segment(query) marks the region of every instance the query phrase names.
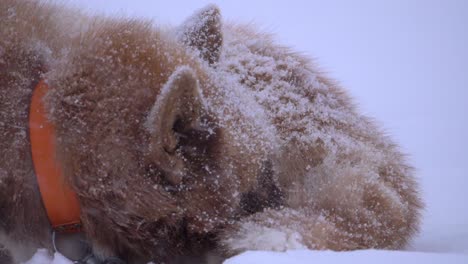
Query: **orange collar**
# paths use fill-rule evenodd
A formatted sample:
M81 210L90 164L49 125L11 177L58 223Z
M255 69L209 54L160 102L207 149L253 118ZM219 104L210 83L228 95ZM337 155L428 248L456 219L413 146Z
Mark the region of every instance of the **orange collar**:
M61 165L56 158L56 141L55 128L54 124L48 121L43 103L43 99L49 88L45 81L41 80L33 91L29 116L29 129L32 157L35 172L43 202L46 209L49 220L54 230L60 232L73 232L80 231L81 227L80 214L80 208L76 193L66 183L63 176Z

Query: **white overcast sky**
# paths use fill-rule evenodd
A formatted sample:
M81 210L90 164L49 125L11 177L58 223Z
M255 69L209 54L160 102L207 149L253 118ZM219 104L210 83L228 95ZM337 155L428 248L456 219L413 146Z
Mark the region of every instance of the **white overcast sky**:
M92 12L151 18L157 23L178 25L195 10L209 3L215 3L221 8L224 18L231 21L253 22L263 29L276 34L278 41L317 59L319 65L346 88L360 106L362 112L377 119L409 155L421 181L428 209L425 214L424 232L433 236L434 241L446 237L451 231L455 234L461 229L468 239L468 79L468 0L360 0L244 1L167 0L163 1L137 0L132 1L116 0L68 0Z

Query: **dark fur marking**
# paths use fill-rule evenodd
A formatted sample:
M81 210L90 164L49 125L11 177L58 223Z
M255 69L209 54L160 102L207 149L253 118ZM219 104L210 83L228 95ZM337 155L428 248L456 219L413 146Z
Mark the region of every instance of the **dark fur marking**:
M272 166L271 161L266 161L262 170L262 173L259 178L257 186L254 190L248 192L243 194L241 199L241 203L242 213L248 215L263 211L264 209L271 208L278 209L284 202L284 195L275 182L273 177L274 173Z

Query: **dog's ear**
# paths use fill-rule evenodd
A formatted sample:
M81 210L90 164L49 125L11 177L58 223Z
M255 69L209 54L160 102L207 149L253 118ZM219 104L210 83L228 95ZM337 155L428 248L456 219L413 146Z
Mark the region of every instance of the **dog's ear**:
M179 150L182 146L179 145L186 140L183 140L185 130L186 131L203 129L202 119L205 109L202 99L202 95L199 89L199 83L193 70L186 66L182 66L175 71L163 87L150 113L146 122L146 127L150 133L150 151L151 159L165 172L167 180L172 184L179 184L184 175L185 165L185 159Z
M202 58L212 64L218 61L220 54L223 40L221 16L219 8L214 5L210 5L198 11L185 21L179 28L177 36L180 41L184 43L184 44L197 50Z

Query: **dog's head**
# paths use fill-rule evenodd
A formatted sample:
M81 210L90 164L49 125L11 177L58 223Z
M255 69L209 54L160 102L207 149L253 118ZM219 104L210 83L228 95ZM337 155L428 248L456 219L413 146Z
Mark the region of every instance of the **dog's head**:
M65 176L77 193L82 204L84 226L91 237L99 237L102 244L129 239L128 244L151 243L159 239L170 240L172 234L207 233L237 217L243 195L256 188L258 175L265 174L266 146L254 142L266 141L237 109L243 106L225 102L227 95L209 69L215 67L219 59L223 41L219 11L216 7L210 6L197 13L180 27L177 34L154 30L149 23L133 21L111 20L97 21L84 32L48 75L51 91L46 98L51 119L56 123L59 158L63 165Z

